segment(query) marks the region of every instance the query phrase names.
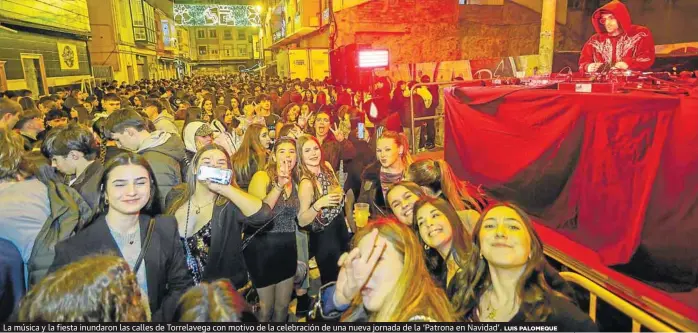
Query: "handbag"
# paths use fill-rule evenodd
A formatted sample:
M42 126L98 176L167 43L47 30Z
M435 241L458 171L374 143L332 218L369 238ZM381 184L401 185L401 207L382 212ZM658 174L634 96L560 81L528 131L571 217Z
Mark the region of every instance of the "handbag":
M133 269L134 270L134 274L138 274L137 273L144 259L145 254L151 242L152 235L154 228L155 223L155 219L151 218L149 222L145 240L142 246L139 256L136 261L135 265Z

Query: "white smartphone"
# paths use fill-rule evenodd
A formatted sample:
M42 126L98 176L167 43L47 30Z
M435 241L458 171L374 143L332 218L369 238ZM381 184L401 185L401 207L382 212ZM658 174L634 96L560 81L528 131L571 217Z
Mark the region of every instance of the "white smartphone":
M365 135L364 133L365 129L365 127L364 123L358 123L358 138L360 139L364 139Z
M197 173L197 179L201 181L210 181L214 183L225 185L229 185L231 181L232 177L232 171L228 169L222 169L205 166L201 166Z

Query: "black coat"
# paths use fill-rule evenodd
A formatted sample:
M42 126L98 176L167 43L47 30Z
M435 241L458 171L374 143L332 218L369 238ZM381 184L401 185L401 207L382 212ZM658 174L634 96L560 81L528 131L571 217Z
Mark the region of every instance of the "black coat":
M189 287L193 286L193 279L187 268L185 256L174 217L161 215L155 218L155 227L152 235L151 242L144 259L148 289L148 295L153 321L172 321L175 310L180 297ZM120 251L107 226L105 213L96 218L92 224L74 236L56 245L56 255L49 271L51 272L63 266L79 260L83 257L108 253L113 253L121 256ZM139 221L141 229L141 241L144 245L150 216L141 214Z
M208 260L203 273L203 281L210 282L223 278L229 279L237 289L244 287L248 280L248 276L242 252L242 224L254 228L262 227L271 217L271 210L267 204L263 204L260 210L251 216L245 217L237 206L228 200L221 204L215 203L211 223L211 242ZM166 200L168 208L176 198L182 194L182 187L175 187L169 193Z
M100 186L100 182L103 174L104 168L99 160L94 160L73 183L70 187L76 190L88 204L93 211L96 211L98 207L101 194Z

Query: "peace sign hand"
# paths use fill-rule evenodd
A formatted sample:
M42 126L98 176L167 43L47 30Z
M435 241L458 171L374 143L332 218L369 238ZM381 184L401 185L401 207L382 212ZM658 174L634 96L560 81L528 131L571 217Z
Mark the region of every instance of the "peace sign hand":
M301 115L299 116L297 120L297 124L302 128L304 128L307 123L309 117L309 113L311 113L307 110L303 111L301 111Z
M361 249L357 247L353 249L350 253L344 253L340 258L337 265L341 267L336 284L337 293L335 296L335 300L342 304L349 304L351 301L359 292L368 281L387 246L387 240L378 234L378 229L375 229L365 236L374 241L369 245L367 253L361 253Z
M330 127L331 132L333 133L337 141L340 142L344 141L345 139L344 133L340 130L339 129L336 123L334 124L334 128Z

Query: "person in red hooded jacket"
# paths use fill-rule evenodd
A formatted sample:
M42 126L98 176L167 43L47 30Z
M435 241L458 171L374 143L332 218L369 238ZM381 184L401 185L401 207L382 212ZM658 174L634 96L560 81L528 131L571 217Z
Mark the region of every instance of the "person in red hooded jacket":
M606 71L611 68L635 70L640 71L648 70L653 64L655 60L655 47L651 31L646 27L632 24L630 15L625 5L619 1L615 0L596 10L592 16L592 23L597 33L592 36L583 47L579 61L579 68L581 72L591 73L602 71Z

